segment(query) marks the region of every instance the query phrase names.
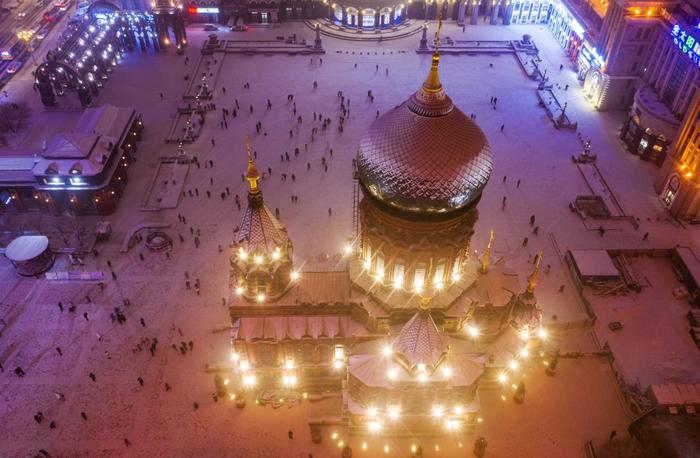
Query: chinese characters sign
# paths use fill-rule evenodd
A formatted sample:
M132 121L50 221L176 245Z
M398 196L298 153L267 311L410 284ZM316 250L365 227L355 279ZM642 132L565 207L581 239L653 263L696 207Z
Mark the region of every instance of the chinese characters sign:
M696 64L700 66L700 42L677 24L673 26L671 33L674 42L678 48Z

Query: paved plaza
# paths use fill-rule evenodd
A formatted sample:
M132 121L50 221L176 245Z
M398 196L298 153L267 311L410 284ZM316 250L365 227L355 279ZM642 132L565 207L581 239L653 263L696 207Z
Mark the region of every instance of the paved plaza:
M1 457L31 456L43 448L55 456L150 456L323 457L340 456L339 441L351 445L356 456L409 456L412 444L421 444L425 456L470 456L475 438L484 435L489 441L487 456L582 457L587 440L601 447L614 429L622 437L632 417L624 405L613 370L605 358L599 356L608 320L586 327L588 316L566 271L563 255L568 249L668 247L680 244L700 250L698 229L683 226L664 212L651 185L658 169L623 150L618 134L624 112L597 112L584 99L574 71L545 26L468 26L466 31L447 23L442 34L458 40L518 40L526 33L532 35L558 99L568 103L567 114L598 156L598 167L625 213L637 219L638 227L628 221L605 222L605 236L599 236L599 224L583 221L567 207L578 195L591 193L581 172L570 159L584 148L575 131L555 129L537 99L537 83L526 76L514 55L446 55L441 57L440 78L454 104L468 115L473 113L493 148L494 171L481 200L471 248L480 253L487 244L489 229L494 229L494 274L529 273L534 256L542 250L547 273L541 272L537 296L552 334L546 348L581 355L560 360L556 377L547 377L539 358L522 369L529 387L524 405L513 404L508 389L487 382L479 391L481 420L474 429L440 437L351 437L344 429L323 428L324 442L312 445L307 420L337 414L341 399L334 397L275 409L250 403L241 411L228 399L213 400L213 367L227 361L230 350L228 309L222 305L230 297L228 247L243 213L234 203L233 194L245 199L245 136L250 135L267 207L278 212L294 244L295 266L330 268L352 231L353 163L360 139L375 117L405 100L422 83L430 65L430 54L415 54L420 35L381 43L350 42L323 36L324 56L227 54L217 74L211 77L216 111L209 112L198 140L182 148L199 159L203 167L190 166L176 208L141 211L161 158L177 155L177 144L165 142L206 36L201 26L188 28L188 63L173 53L127 53L94 103L133 107L143 115L145 132L116 212L108 217L81 217L86 226L106 218L114 228L109 242L96 244L98 256L85 258L84 270L117 273L101 287L93 282L68 282L19 278L7 261L0 262L0 360L5 371L0 375ZM69 127L78 116L72 92L60 98L57 113L45 110L31 88L31 76L26 68L6 87L11 101L26 100L34 113L26 133L15 141L16 148L36 148L55 131ZM169 257L139 244L124 253L122 247L135 228L142 226L161 226L175 241ZM312 42L314 32L299 22L245 31L257 39L296 33ZM640 376L646 384L659 380L661 371L645 373L645 364L635 359L623 368L631 384ZM633 341L654 331L631 323L621 353L634 352ZM341 133L338 129L338 90L350 101L350 114ZM666 350L647 354L651 368L669 364ZM317 114L333 119L329 128L311 136ZM201 280L201 296L185 287L185 275ZM236 109L238 115L221 128L220 108ZM120 307L127 318L123 325L109 318L114 307ZM539 233L533 235L529 216L535 215ZM182 355L177 347L191 342L192 350ZM24 378L13 375L16 365L27 371ZM240 34L219 32L221 38L238 39ZM196 248L192 233L199 231L202 243ZM31 417L40 410L45 418L40 424ZM59 257L56 268L68 269L67 262ZM158 343L154 356L148 350L154 338ZM0 215L5 230L8 216ZM498 97L495 110L489 98ZM228 187L231 197L220 198Z

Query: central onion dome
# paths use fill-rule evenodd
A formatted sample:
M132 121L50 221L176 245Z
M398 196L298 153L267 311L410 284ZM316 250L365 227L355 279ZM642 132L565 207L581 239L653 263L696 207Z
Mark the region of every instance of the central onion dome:
M444 91L438 75L439 56L437 50L433 56L430 72L422 87L405 102L389 111L377 119L362 138L358 155L358 170L359 178L365 189L380 201L392 207L413 213L448 213L465 207L478 199L490 176L492 169L492 154L486 137L478 125L456 107Z

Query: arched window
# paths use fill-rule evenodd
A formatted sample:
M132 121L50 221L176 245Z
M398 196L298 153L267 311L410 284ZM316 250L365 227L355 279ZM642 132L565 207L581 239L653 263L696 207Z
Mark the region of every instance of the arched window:
M433 283L436 284L440 284L444 283L445 271L445 264L444 260L440 260L442 261L439 261L435 268L433 279Z
M375 27L376 23L375 24L375 19L376 11L372 9L365 9L363 10L362 11L362 22L361 26L364 27Z
M379 252L378 252L375 257L375 272L377 276L377 277L381 277L381 279L383 279L385 271L384 262L384 257L383 253Z
M404 283L405 269L405 265L403 260L398 259L394 262L393 271L392 282L395 287L402 287Z
M385 7L380 10L381 23L384 25L389 25L392 23L391 12L391 8L389 8Z
M348 24L353 26L357 26L357 20L358 10L355 8L350 7L346 9L347 15L347 22Z
M342 21L343 17L343 12L342 7L336 4L333 8L335 20Z
M453 282L459 279L459 278L461 274L460 257L459 253L458 253L455 258L451 274L451 279Z
M413 282L413 286L416 292L422 291L425 285L426 275L426 263L418 263L415 268Z
M365 251L365 255L363 264L364 268L368 270L371 268L372 262L372 251L371 247L368 243Z

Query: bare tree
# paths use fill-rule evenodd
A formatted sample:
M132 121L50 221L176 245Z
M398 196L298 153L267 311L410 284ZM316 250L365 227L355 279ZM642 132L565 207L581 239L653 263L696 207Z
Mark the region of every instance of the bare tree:
M0 104L0 132L5 132L16 133L23 129L26 125L30 112L29 108L26 103L22 102L23 103L4 103Z

